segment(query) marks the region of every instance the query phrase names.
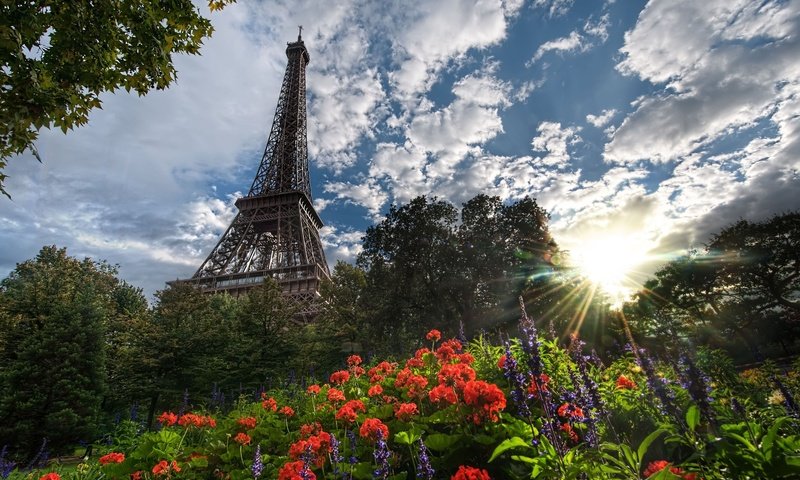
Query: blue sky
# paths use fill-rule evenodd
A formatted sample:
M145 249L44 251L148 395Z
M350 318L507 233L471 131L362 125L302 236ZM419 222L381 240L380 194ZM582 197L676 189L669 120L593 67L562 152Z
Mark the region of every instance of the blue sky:
M458 204L483 191L512 201L529 194L550 212L555 239L581 263L602 257L624 265L639 282L659 264L707 241L709 234L741 218L759 220L800 207L800 4L796 1L679 1L459 0L388 2L359 0L262 2L242 0L211 17L216 31L199 56L175 58L180 73L175 86L142 98L122 92L103 96L103 109L93 113L89 124L64 136L60 131L42 131L38 145L44 164L27 155L10 160L7 185L14 201L0 201L0 272L4 274L48 244L64 245L72 255L105 259L120 266L120 276L151 294L169 280L191 276L235 215L234 198L250 186L269 130L286 63L284 49L302 24L311 59L308 71L310 159L314 202L326 226L322 232L329 263L356 258L362 233L394 203L402 203L419 194L435 195Z

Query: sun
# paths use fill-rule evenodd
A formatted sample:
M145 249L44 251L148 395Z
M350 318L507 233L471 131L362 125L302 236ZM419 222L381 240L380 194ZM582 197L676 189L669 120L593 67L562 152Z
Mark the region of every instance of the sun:
M648 244L639 239L633 234L607 234L602 234L588 236L573 243L570 253L571 262L578 270L581 275L604 291L616 303L620 303L632 294L640 285L638 279L637 268L647 260Z

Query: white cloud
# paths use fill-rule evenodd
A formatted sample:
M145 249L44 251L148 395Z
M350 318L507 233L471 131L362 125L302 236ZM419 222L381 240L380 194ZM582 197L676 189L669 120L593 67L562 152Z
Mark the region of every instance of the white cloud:
M576 31L572 31L569 36L559 38L546 42L539 46L533 57L525 65L529 66L542 58L546 53L553 52L581 52L587 50L590 45L586 43L585 38Z
M579 129L575 127L570 127L562 128L561 124L557 122L542 122L537 129L539 135L533 138L531 144L534 151L543 152L548 153L544 157L536 158L542 163L549 166L562 167L568 164L570 159L567 149L568 145L580 141L580 138L576 135Z
M586 121L597 128L601 128L607 125L617 112L617 110L613 109L605 109L598 115L588 114L586 117Z
M569 12L574 0L534 0L533 7L547 10L548 16L555 17L563 15Z
M365 207L373 217L379 214L381 207L388 201L388 196L378 184L371 180L365 180L360 183L338 182L329 182L325 183L323 188L326 193L331 193L335 194L337 199L341 199L345 202Z
M326 225L320 229L320 239L326 254L330 269L332 270L337 260L354 263L362 248L361 240L366 232L349 229L341 229L331 225Z

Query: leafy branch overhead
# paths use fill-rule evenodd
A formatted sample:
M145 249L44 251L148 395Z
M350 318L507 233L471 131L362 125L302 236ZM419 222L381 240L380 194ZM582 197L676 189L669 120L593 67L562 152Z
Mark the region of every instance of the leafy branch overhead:
M0 172L0 193L7 195L4 171L11 156L29 151L41 161L35 145L39 129L57 127L64 132L88 122L89 114L94 108L101 108L100 94L122 88L143 95L154 89L166 89L176 78L177 73L173 61L173 53L198 54L203 41L214 32L210 20L202 16L191 0L176 0L168 2L152 0L57 0L38 2L5 2L0 8ZM219 10L236 0L209 0L208 5L211 11Z

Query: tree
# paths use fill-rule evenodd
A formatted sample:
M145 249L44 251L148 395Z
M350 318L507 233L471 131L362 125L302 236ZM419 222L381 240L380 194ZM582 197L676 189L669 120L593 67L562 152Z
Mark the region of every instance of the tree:
M178 53L198 54L202 43L213 31L210 21L202 16L190 0L161 1L157 0L57 0L50 2L21 1L4 3L0 8L0 140L0 192L8 196L3 183L7 176L2 173L10 156L29 150L39 159L34 143L41 128L55 126L65 132L88 121L90 111L101 106L100 94L122 88L143 95L153 89L165 89L176 79L172 55ZM218 10L236 0L208 0L211 10Z
M0 438L19 449L24 456L34 453L44 437L48 439L48 448L57 453L78 440L93 441L101 413L101 401L105 387L105 351L104 336L107 320L114 310L113 294L118 285L115 268L103 262L95 262L89 259L79 260L67 256L66 251L53 246L42 248L36 258L19 264L9 276L0 283L0 334L3 338L0 353Z
M628 305L625 310L635 317L637 312L654 312L670 325L671 335L690 335L701 341L733 350L744 346L754 352L766 344L779 343L786 354L800 331L800 213L795 212L776 216L759 224L743 220L730 225L711 237L709 244L701 251L691 251L686 255L664 265L638 295L635 303ZM640 329L657 336L664 334L663 330L646 324L653 315L640 315Z
M535 312L545 312L556 277L551 259L559 251L548 230L546 213L533 199L527 198L506 205L497 197L479 195L464 204L460 213L453 205L435 198L417 197L404 206L392 206L384 221L366 230L363 250L358 259L358 266L366 272L366 283L361 310L369 312L373 330L367 337L379 339L399 349L407 348L430 328L437 328L455 334L462 323L467 332L474 333L481 329L508 329L519 317L518 296L523 293Z

